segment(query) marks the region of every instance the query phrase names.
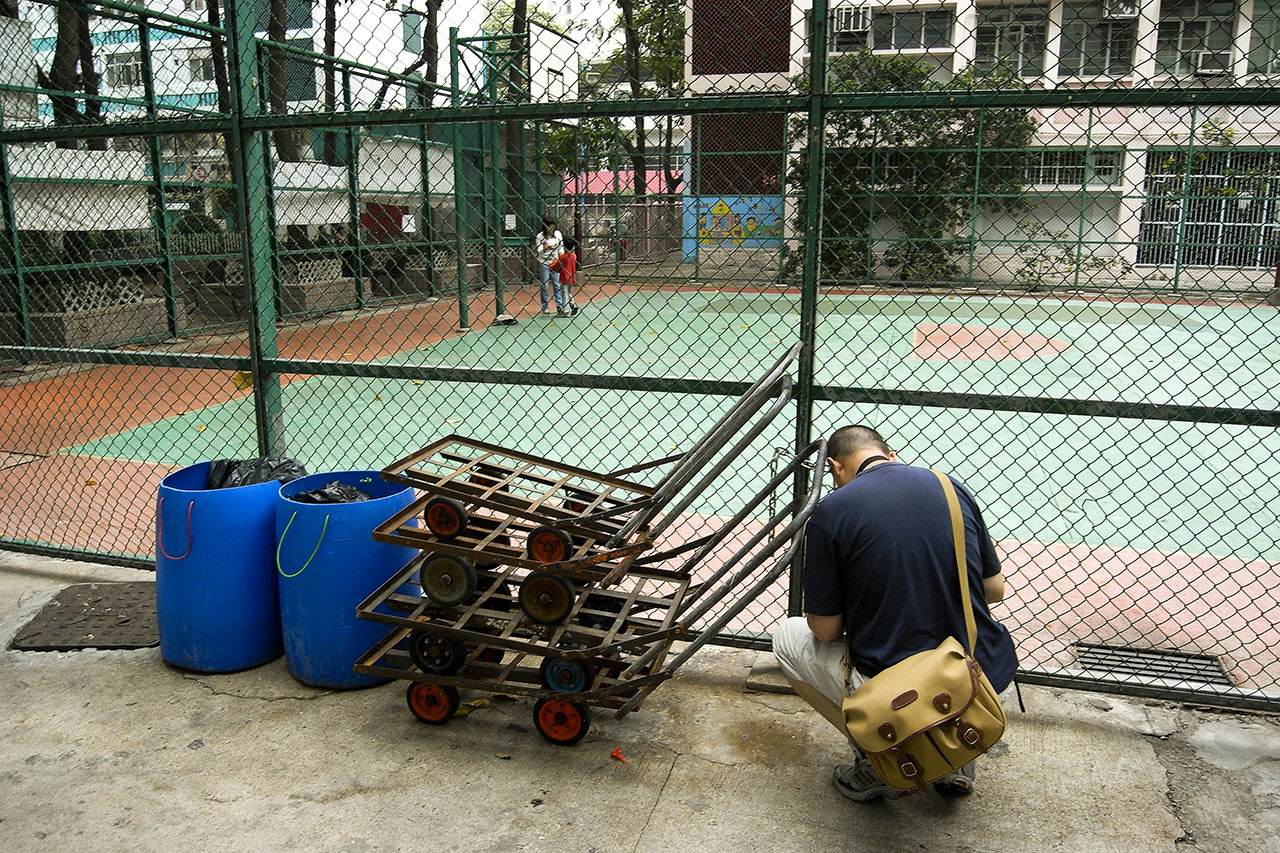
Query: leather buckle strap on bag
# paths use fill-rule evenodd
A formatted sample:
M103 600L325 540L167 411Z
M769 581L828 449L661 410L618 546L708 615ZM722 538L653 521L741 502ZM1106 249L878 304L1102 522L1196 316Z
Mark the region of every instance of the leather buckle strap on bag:
M951 636L936 648L910 656L861 685L841 703L847 732L886 784L903 791L924 790L932 782L963 767L1000 741L1007 722L998 696L971 653L978 637L970 597L962 518L956 493L948 476L935 470L948 503L969 651Z

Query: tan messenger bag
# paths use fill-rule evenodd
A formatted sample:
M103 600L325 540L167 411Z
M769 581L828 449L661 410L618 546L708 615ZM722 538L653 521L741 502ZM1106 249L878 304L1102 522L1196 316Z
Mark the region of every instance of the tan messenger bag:
M879 673L843 700L842 708L848 733L886 784L903 791L924 790L928 784L962 767L994 746L1002 736L1007 722L997 694L977 662L953 636L932 650L918 653ZM949 477L935 470L944 490L949 508L969 649L976 647L976 627L970 598L962 522L958 500Z

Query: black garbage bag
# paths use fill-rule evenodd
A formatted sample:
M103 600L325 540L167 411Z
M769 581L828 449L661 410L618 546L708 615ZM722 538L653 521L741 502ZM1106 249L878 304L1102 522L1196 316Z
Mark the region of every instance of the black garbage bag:
M307 475L305 467L294 459L282 457L262 457L254 459L240 460L227 459L211 461L206 481L206 489L218 489L258 484L274 481L286 483Z
M339 481L332 481L322 488L296 494L291 496L290 500L310 504L326 504L360 502L373 499L370 495L355 487Z

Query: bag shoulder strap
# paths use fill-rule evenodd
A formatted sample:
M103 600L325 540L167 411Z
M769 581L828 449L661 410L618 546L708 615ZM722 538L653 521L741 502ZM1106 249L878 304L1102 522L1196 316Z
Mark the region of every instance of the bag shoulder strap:
M940 481L948 504L956 563L959 574L959 583L968 641L968 650L970 655L976 654L976 627L969 590L969 580L962 518L957 496L952 482L946 474L935 469L930 469Z

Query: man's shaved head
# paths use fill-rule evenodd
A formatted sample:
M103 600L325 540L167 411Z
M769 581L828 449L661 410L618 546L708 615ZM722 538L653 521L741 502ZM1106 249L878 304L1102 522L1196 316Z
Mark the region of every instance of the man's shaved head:
M828 440L828 456L837 459L842 459L864 450L872 450L879 454L888 455L891 451L885 440L876 430L864 425L852 425L842 427L834 432Z

